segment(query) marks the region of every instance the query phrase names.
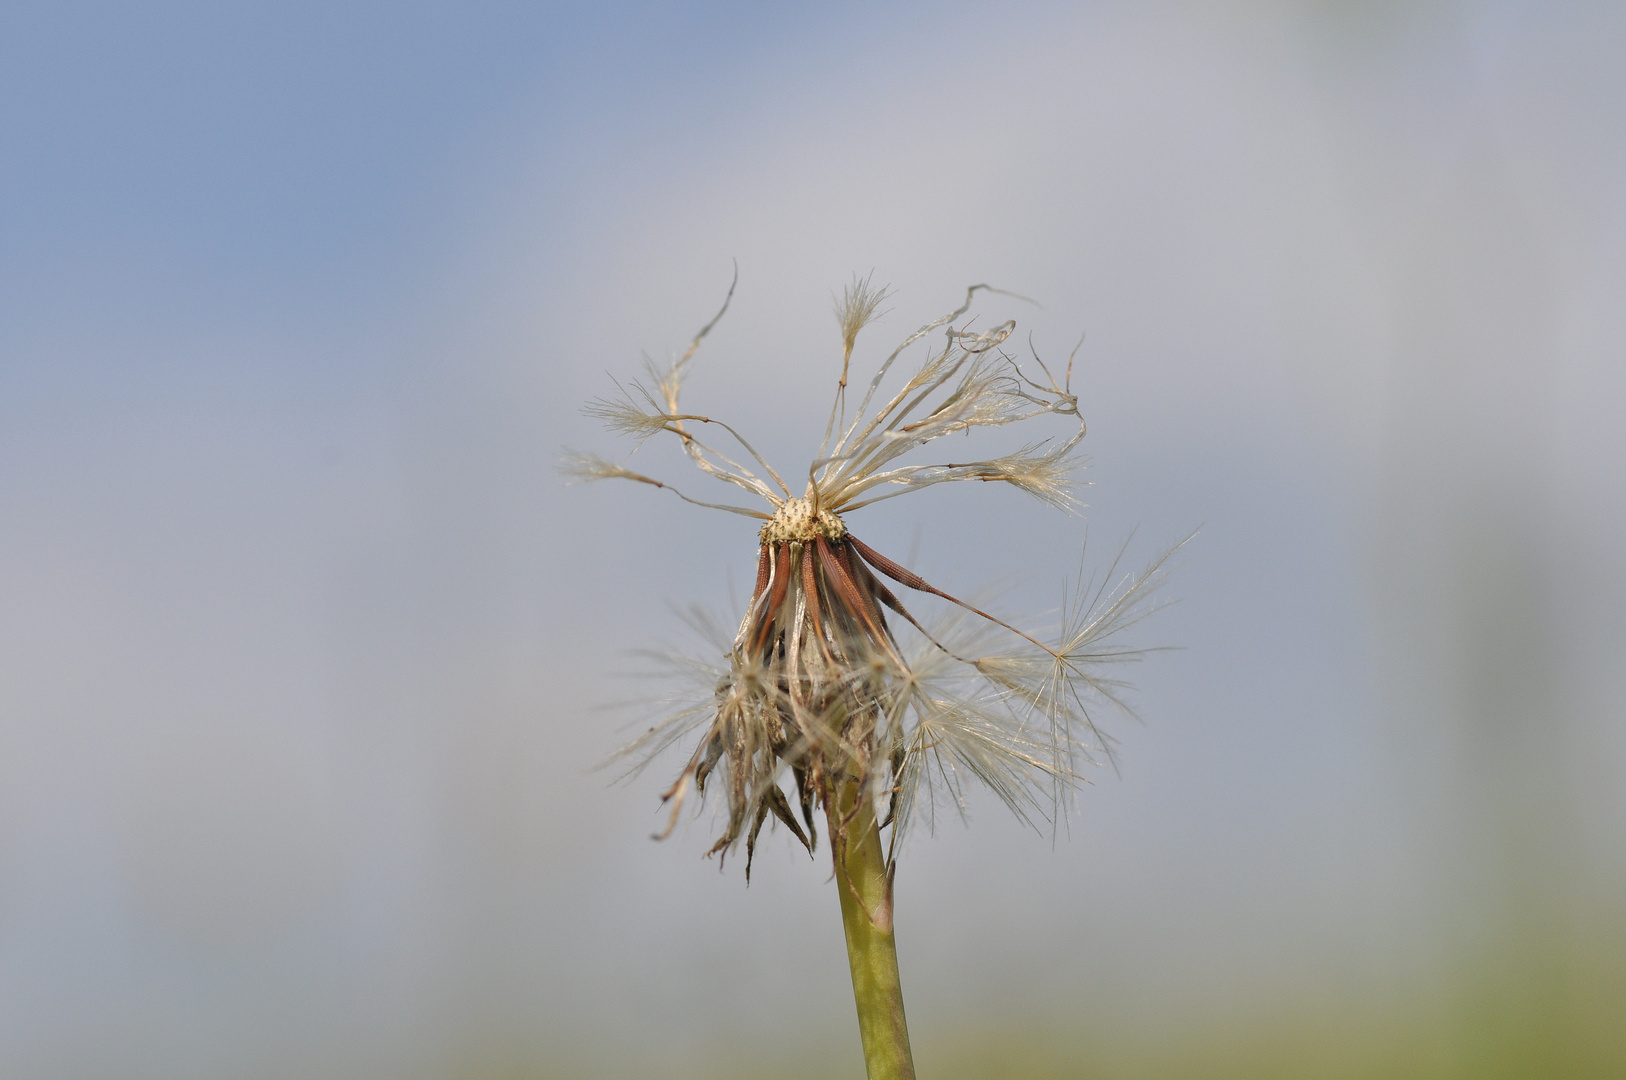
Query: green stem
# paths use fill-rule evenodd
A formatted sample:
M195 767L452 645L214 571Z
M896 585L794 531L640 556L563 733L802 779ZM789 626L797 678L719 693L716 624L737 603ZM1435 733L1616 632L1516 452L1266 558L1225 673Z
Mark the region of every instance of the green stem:
M849 779L839 784L834 806L825 803L858 1017L869 1080L914 1080L915 1075L906 1026L893 930L892 885L871 799L860 797L860 785Z

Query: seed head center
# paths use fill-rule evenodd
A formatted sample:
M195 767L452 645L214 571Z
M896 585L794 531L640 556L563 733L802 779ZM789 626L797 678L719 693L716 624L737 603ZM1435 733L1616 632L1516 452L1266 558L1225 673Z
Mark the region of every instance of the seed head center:
M792 498L785 502L761 529L760 538L762 543L805 542L821 536L833 541L842 538L847 530L839 517L827 510L820 509L815 513L812 501L807 498Z

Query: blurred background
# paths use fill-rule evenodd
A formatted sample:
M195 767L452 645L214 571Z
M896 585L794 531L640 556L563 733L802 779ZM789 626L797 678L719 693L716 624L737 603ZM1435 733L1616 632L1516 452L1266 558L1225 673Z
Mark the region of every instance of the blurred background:
M706 860L707 818L651 843L672 762L618 787L593 769L640 721L603 705L649 693L637 650L686 641L676 608L699 602L732 622L754 571L753 526L630 484L565 487L555 469L561 447L630 453L577 407L686 345L740 274L733 306L698 356L688 404L734 423L791 473L814 449L841 358L830 298L858 272L895 288L889 314L860 338L856 372L984 280L1040 301L981 304L1052 358L1086 335L1074 379L1090 426L1084 515L1069 520L1009 490L945 489L863 511L863 536L951 591L1001 586L1000 612L1042 621L1080 565L1139 564L1201 525L1141 645L1174 645L1134 671L1143 723L1113 717L1120 768L1098 769L1057 837L1025 830L987 798L910 840L897 880L898 938L922 1077L1598 1077L1626 1075L1626 447L1617 428L1626 400L1626 8L1611 3L541 4L50 4L13 0L0 9L0 1074L21 1078L855 1077L863 1074L833 884L780 831L758 853L752 884ZM714 498L677 456L652 443L636 466Z

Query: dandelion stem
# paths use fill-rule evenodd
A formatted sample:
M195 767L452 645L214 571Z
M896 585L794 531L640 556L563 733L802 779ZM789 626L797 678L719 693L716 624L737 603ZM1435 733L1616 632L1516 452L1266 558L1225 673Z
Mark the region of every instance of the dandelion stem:
M915 1075L905 1019L893 929L892 884L873 805L856 780L848 779L839 784L833 806L827 799L826 810L860 1030L869 1080L914 1080Z

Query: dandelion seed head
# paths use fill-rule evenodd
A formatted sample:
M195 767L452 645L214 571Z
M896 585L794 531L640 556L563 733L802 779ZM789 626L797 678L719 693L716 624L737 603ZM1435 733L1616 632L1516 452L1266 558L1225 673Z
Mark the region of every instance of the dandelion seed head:
M960 308L918 330L881 363L849 417L847 376L855 340L888 293L856 278L836 305L844 352L825 438L807 473L807 493L798 497L738 430L714 418L683 413L678 401L685 369L716 317L667 371L650 370L654 387L591 402L586 412L638 442L668 431L700 472L761 498L766 510L703 501L593 454L568 454L563 470L575 480L624 478L665 489L689 502L759 519L756 585L732 642L718 641L723 660L677 664L700 695L659 701L661 720L621 752L641 762L701 730L700 740L663 800L672 805L664 836L672 830L691 790L703 799L719 792L727 814L711 852L725 854L744 840L748 866L763 824L784 825L811 851L818 838L812 810L837 806L840 790L857 790L876 803L895 838L917 818L931 826L938 797L965 815L968 784L985 785L1025 823L1055 825L1079 766L1111 751L1094 718L1101 708L1128 709L1111 667L1143 655L1118 637L1156 608L1147 600L1168 573L1167 555L1137 578L1068 596L1054 646L947 593L863 543L849 530L848 515L881 500L950 481L1003 482L1062 510L1077 508L1071 489L1084 422L1070 385L1072 361L1059 383L1035 354L1042 378L1030 378L1003 349L1015 323L976 332L956 325L983 286L972 286ZM1071 423L1071 433L980 460L920 461L915 455L944 436L1047 419ZM878 395L905 349L941 330L944 338L887 399ZM903 601L947 606L922 623ZM834 841L841 843L846 817L834 813L827 822ZM732 441L729 454L708 440L712 431Z
M815 509L813 499L802 497L785 500L767 524L760 530L759 537L762 544L776 544L790 542L806 542L821 537L831 540L840 540L846 533L846 527L841 518L827 510Z

